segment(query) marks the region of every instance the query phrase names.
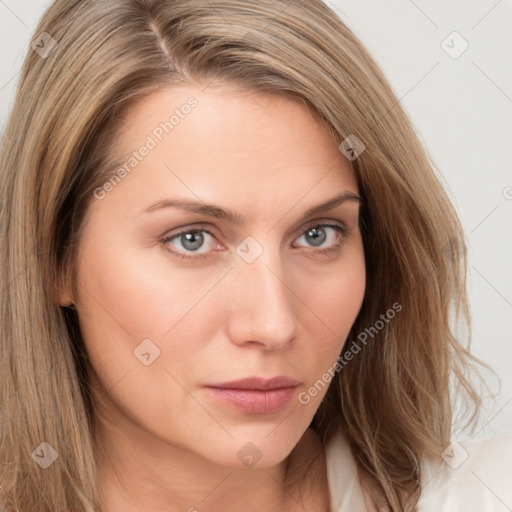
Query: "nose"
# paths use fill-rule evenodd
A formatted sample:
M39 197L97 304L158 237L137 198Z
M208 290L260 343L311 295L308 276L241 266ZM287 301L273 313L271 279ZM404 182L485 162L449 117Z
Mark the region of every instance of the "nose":
M286 346L295 338L297 327L297 319L295 307L297 299L293 292L293 288L286 280L286 276L280 258L271 254L269 250L265 250L253 263L248 263L242 259L236 262L235 268L230 273L230 290L231 304L229 308L228 335L231 341L239 346L248 345L259 346L266 350L277 350Z

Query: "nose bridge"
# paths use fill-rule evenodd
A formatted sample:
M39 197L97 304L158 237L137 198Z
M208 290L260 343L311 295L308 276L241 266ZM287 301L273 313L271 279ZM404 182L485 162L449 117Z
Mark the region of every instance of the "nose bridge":
M232 310L232 339L238 343L251 342L259 342L275 349L285 344L293 338L296 328L296 316L294 296L287 281L285 268L278 245L272 245L267 237L268 243L264 246L252 237L248 237L236 248L239 258L236 263L234 273L233 291L238 299L234 302Z

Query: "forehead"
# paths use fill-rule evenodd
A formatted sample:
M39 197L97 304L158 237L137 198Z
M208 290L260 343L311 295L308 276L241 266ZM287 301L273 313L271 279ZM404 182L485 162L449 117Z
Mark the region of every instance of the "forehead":
M126 111L121 127L114 138L113 146L117 158L116 166L125 168L121 182L109 195L126 198L143 206L170 195L216 203L229 203L233 208L246 209L255 202L274 212L277 206L300 202L302 197L308 196L312 200L304 203L305 207L316 197L322 201L342 191L358 192L356 179L349 162L338 149L338 143L317 115L300 102L287 96L226 89L219 87L202 89L194 86L181 86L161 90L143 98Z

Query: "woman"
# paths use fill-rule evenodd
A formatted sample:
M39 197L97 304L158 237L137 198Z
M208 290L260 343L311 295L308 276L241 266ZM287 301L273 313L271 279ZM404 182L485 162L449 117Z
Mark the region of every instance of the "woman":
M44 14L24 67L15 103L2 143L2 287L1 324L2 376L1 503L7 511L65 511L370 510L454 510L466 504L468 480L483 464L479 454L512 458L512 435L469 447L451 443L452 413L448 384L455 378L467 401L468 425L476 421L480 399L468 374L478 362L459 341L449 313L469 323L465 284L464 236L458 218L408 120L379 69L358 40L325 4L312 0L184 1L121 0L77 2L56 0ZM472 486L471 505L481 499L479 510L499 510L484 485ZM493 478L509 465L494 466Z

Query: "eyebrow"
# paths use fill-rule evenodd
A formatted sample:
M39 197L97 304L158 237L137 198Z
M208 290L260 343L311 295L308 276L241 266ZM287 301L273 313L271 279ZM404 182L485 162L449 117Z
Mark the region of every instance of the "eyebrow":
M141 213L148 213L167 208L178 208L190 212L199 214L234 224L239 225L244 224L248 218L237 213L213 204L206 203L187 200L173 199L162 199L148 207ZM343 203L349 201L355 201L362 205L362 198L353 192L345 191L338 195L318 205L312 207L305 212L304 218L326 211L331 210Z

